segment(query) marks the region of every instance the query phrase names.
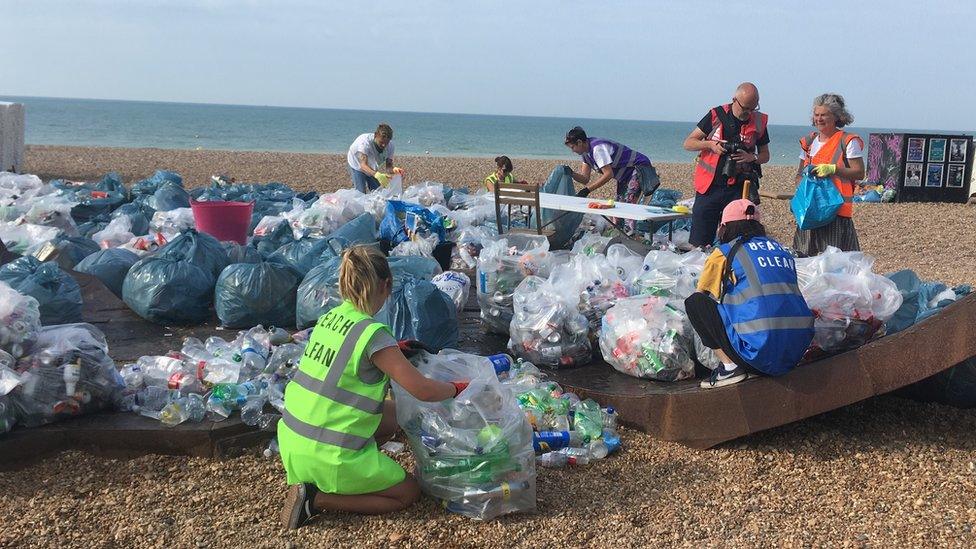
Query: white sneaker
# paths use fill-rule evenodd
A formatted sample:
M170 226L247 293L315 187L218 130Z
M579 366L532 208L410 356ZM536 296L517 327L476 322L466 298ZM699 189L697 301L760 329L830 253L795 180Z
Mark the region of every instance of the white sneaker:
M724 365L721 365L713 371L709 379L701 381L700 386L706 389L722 387L743 381L751 377L745 368L738 366L731 370L727 370Z

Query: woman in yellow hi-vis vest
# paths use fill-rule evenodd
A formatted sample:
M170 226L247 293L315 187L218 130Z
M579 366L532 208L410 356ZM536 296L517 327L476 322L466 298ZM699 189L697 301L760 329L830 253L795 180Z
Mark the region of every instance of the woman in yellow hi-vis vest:
M296 374L285 390L285 411L278 425L278 439L282 460L290 487L281 516L289 529L298 528L322 510L338 510L366 514L379 514L401 510L419 499L420 485L393 460L378 450L376 440L391 436L397 429L394 402L385 400L391 378L419 400L434 402L453 398L466 386L466 382L442 382L429 379L418 372L406 358L387 327L373 319L391 293L393 281L387 259L375 248L356 246L344 251L339 272L339 290L344 302L321 317L314 328Z

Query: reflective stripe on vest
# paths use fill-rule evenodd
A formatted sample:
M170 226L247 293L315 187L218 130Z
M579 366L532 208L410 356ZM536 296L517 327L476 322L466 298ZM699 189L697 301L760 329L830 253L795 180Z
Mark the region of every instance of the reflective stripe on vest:
M350 361L360 338L367 327L376 322L371 319L363 319L354 324L347 334L343 343L340 347L324 380L318 379L299 369L294 376L291 381L311 392L368 413L375 414L382 410L383 400L378 401L342 388L338 386L339 380Z
M365 447L373 440L372 437L367 438L309 424L293 416L286 407L283 413L282 420L287 427L296 433L302 436L324 444L328 444L351 450L359 450Z
M734 294L724 294L721 303L732 305L740 305L754 298L766 295L795 294L801 293L797 284L781 282L762 283L757 271L747 251L740 247L735 255L746 274L749 286Z

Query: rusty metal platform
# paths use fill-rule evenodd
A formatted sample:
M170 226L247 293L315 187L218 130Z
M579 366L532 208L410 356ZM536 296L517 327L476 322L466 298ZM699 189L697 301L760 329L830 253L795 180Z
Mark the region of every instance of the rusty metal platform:
M617 372L600 359L580 368L549 372L564 388L617 408L622 423L662 439L674 441L696 448L705 448L752 433L800 420L904 387L948 368L976 354L976 295L970 295L930 318L898 334L880 339L860 348L801 366L786 376L776 378L762 377L719 389L700 389L695 381L669 383L641 380ZM261 444L272 435L243 425L236 419L168 428L151 419L124 413L102 413L33 429L17 429L0 437L0 469L21 466L43 455L70 448L82 448L97 454L118 457L150 453L207 456L231 456ZM120 363L133 361L142 356L179 348L184 337L233 337L236 331L219 329L215 320L198 327L164 327L143 321L94 277L73 272L82 288L85 319L103 330L109 342L111 356ZM478 304L473 294L459 318L461 338L458 346L464 351L486 355L505 351L507 338L487 332L480 326Z

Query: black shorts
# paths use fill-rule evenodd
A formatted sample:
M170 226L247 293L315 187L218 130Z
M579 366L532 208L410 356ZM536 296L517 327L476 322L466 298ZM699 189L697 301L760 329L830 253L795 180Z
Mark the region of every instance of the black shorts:
M705 346L711 349L722 349L736 365L741 366L752 372L757 371L743 359L733 348L727 334L724 322L718 311L718 303L707 294L702 292L696 292L687 298L684 303L689 320Z

